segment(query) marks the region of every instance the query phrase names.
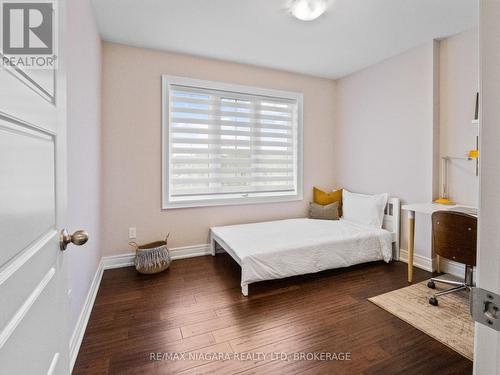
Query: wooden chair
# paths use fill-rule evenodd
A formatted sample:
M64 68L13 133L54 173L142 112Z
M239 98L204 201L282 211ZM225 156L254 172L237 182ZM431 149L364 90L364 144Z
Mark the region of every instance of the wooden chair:
M476 264L477 240L477 217L459 212L449 211L438 211L433 213L432 218L432 244L434 253L441 257L465 264L465 274L463 282L438 278L432 278L426 286L434 290L436 282L452 285L452 288L436 293L429 300L430 305L438 306L437 297L446 294L463 290L469 290L473 285L473 268Z

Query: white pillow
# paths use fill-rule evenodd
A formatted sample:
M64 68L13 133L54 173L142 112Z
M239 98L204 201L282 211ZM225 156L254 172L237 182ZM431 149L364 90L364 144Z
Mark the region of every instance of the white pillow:
M353 193L343 189L342 198L343 219L344 219L374 227L381 228L383 223L384 210L386 206L388 198L388 193L373 195L369 195Z

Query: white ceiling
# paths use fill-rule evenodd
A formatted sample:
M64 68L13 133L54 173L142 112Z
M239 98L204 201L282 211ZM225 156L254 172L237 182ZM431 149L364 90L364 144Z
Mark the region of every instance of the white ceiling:
M93 0L100 32L103 40L136 46L171 51L273 68L335 79L371 65L435 38L443 38L474 27L476 20L475 0L331 0L327 12L317 20L309 22L297 21L286 12L286 0Z

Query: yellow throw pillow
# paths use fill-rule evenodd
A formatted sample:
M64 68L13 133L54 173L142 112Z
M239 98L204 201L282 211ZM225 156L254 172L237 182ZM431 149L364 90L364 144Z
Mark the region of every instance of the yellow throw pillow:
M329 192L325 192L313 186L313 202L322 205L327 205L331 204L335 202L339 202L338 211L340 218L342 215L342 188L335 191Z

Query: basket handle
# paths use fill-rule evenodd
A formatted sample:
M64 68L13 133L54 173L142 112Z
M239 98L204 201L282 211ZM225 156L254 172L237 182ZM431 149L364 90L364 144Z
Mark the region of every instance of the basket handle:
M137 252L138 248L139 250L139 246L136 242L132 241L128 243L131 247L133 247L135 252Z
M134 248L134 251L136 251L136 253L139 248L139 246L136 242L132 241L131 241L127 243L129 244L129 245ZM166 244L170 235L170 232L168 232L166 236L164 241L165 241Z

